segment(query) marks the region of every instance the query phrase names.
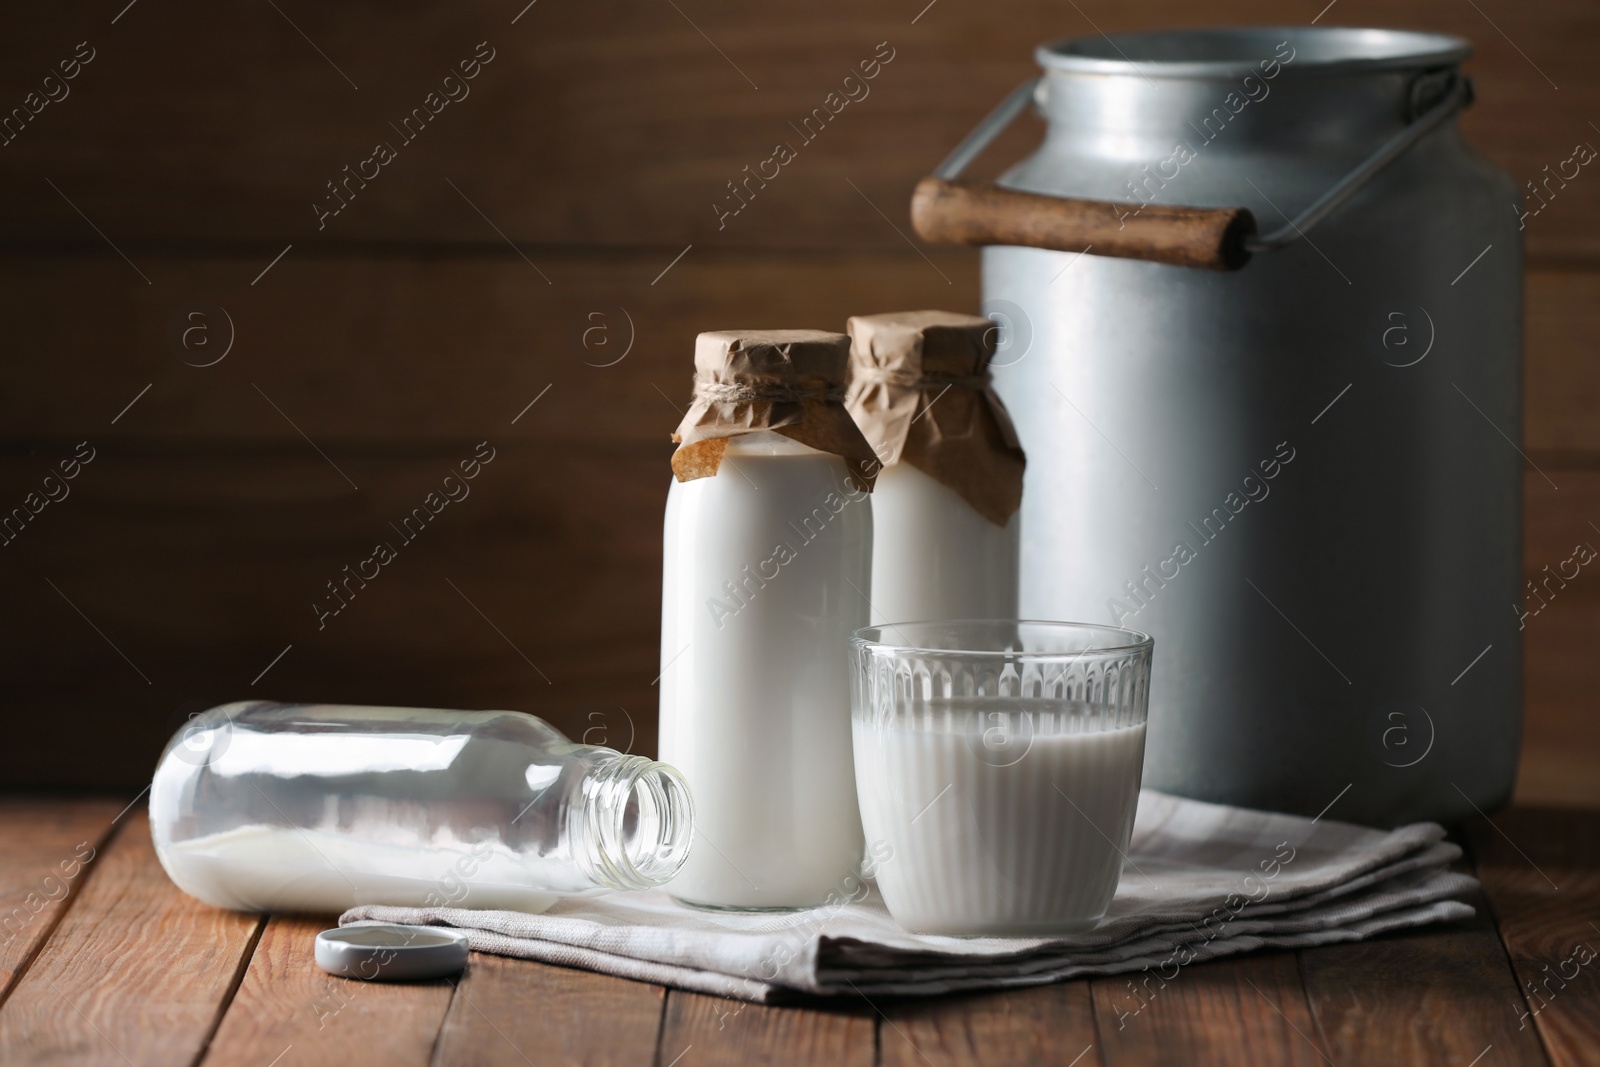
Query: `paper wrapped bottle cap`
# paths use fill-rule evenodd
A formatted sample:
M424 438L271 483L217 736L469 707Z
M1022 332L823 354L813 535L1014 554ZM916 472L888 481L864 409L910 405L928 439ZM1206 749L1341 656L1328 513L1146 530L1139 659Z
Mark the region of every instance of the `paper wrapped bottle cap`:
M993 390L989 372L998 327L990 319L944 311L926 310L853 317L847 322L852 344L847 408L885 466L907 462L955 491L985 518L1004 527L1020 506L1025 458L1007 411Z
M679 445L672 458L673 471L680 482L716 475L729 439L759 430L771 430L815 449L842 457L869 492L878 466L875 455L843 404L851 341L846 335L816 330L727 330L701 333L696 340L693 401L672 438Z

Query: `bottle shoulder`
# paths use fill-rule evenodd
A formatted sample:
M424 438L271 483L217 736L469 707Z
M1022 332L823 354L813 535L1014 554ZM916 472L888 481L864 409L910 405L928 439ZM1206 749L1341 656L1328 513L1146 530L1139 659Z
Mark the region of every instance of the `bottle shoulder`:
M824 460L840 458L829 453L821 451L773 430L758 430L727 439L725 455L737 457L792 458L809 458Z
M851 474L849 465L843 457L806 446L768 430L731 438L716 474L686 481L672 480L669 489L668 514L683 506L759 510L778 508L791 512L799 500L821 499L832 492L865 498L867 494Z

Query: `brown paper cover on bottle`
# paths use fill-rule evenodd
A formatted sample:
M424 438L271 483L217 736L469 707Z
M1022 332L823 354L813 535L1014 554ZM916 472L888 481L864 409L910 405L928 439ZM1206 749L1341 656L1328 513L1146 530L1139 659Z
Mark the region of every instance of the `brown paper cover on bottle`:
M680 445L671 459L677 481L688 481L716 474L730 438L761 430L771 430L810 447L840 456L869 492L879 466L872 449L844 406L844 384L849 364L850 339L842 334L813 330L728 330L701 333L696 340L694 398L672 438Z
M904 461L955 491L985 518L1003 527L1020 506L1025 458L1007 411L991 385L988 367L994 352L995 323L985 318L942 311L916 311L852 317L847 324L852 341L851 377L845 404L885 467Z

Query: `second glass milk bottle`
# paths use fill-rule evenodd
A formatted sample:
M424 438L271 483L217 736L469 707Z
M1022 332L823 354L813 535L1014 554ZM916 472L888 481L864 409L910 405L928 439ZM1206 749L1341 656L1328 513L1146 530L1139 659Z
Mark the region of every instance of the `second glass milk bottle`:
M847 648L848 634L868 623L872 527L869 493L876 465L871 449L842 404L850 341L844 335L813 330L704 332L696 339L694 400L678 429L665 520L659 750L687 778L696 809L695 843L685 866L665 888L683 902L731 909L800 908L822 903L858 874L864 848L853 776Z
M852 317L847 324L853 345L848 409L883 463L872 502L875 525L871 624L958 619L1009 619L1017 617L1019 536L1018 523L1025 459L1004 406L993 391L989 371L998 326L986 318L941 311L915 311Z

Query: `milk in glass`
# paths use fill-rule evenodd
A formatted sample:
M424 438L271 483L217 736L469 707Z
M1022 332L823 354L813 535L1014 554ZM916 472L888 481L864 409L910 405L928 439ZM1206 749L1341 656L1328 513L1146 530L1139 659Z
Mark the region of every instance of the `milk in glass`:
M871 625L852 636L854 755L862 818L882 899L895 920L913 932L961 936L1038 936L1087 930L1097 925L1114 899L1129 845L1138 802L1146 734L1152 641L1147 634L1090 624L1001 620L952 620Z
M1113 896L1123 867L1122 847L1131 833L1140 787L1146 727L1143 723L1075 733L1035 734L1022 742L985 743L987 700L953 701L935 709L915 726L855 722L855 747L863 822L870 841L893 842L893 859L876 870L879 889L894 902L894 917L909 930L989 936L1021 936L1092 928ZM1039 722L1053 716L1070 722L1073 709L1068 702L1018 700L1009 705Z

